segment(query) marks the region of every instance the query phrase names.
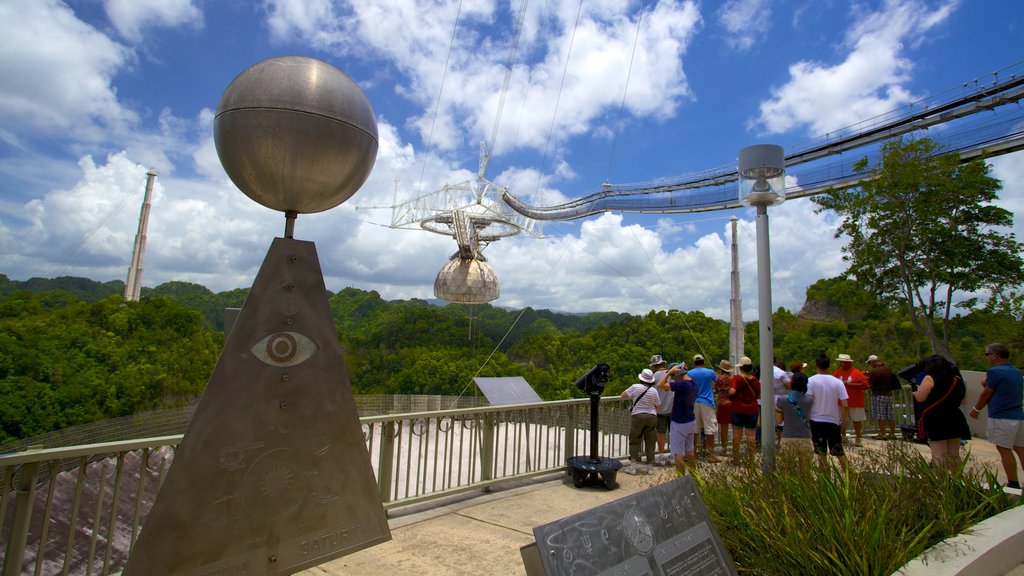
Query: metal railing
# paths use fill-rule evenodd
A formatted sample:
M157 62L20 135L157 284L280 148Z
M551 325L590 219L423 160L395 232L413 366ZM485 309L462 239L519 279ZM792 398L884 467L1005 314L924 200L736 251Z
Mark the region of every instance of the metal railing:
M2 575L107 574L121 570L174 457L174 449L183 437L178 435L0 454L0 550L5 551ZM359 418L384 507L390 509L505 482L564 470L567 457L590 454L589 399L580 399L508 406L489 406L363 417ZM604 457L621 458L628 454L629 403L617 397L605 397L600 404L599 452ZM897 425L914 424L909 389L894 393L894 407ZM870 418L865 424L866 431L877 427Z
M108 574L121 570L169 467L181 435L168 436L0 454L0 550L4 551L3 575ZM471 490L483 489L495 483L563 471L567 457L589 454L590 436L589 399L506 406L491 406L364 417L360 421L384 508L389 509ZM628 453L629 404L617 397L607 397L600 404L599 448L602 456L620 458Z

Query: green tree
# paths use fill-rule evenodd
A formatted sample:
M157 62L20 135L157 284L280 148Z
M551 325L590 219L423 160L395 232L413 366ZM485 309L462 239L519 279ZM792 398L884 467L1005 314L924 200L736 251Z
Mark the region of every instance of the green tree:
M897 139L883 145L878 163L870 166L867 157L854 164L854 171L866 175L859 187L831 191L814 199L819 211L832 210L842 218L835 237L845 234L850 240L843 250L849 271L858 282L884 300L903 305L914 328L928 339L933 352L952 358L950 346L950 318L956 294L974 294L986 290L996 299L1008 287L1024 284L1024 262L1020 255L1022 246L1006 228L1012 225L1012 213L993 204L1002 185L989 174L989 166L980 160L962 163L956 153L943 153L938 144L925 138L913 140ZM955 306L970 310L978 305L977 298L967 297Z

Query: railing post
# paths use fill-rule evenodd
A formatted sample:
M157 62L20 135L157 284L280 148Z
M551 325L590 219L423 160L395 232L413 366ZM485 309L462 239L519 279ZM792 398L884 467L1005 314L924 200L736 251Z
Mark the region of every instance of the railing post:
M391 498L394 466L394 441L398 434L395 421L381 422L380 442L378 460L378 481L379 491L383 502L390 502Z
M16 576L21 573L21 569L33 507L35 494L36 476L40 466L40 462L30 462L23 465L13 482L16 493L12 524L3 569L3 576Z
M575 449L575 441L577 417L577 405L573 404L566 407L566 418L564 442L564 457L562 461L565 462L570 458L576 456Z
M497 417L497 413L487 413L483 421L480 458L481 456L481 481L493 480L494 453L495 445L494 445L496 421Z

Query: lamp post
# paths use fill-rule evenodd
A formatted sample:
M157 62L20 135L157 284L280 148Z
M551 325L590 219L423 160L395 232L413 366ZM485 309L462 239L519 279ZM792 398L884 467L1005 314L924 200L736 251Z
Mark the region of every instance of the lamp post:
M781 145L761 144L742 148L738 157L739 200L743 205L756 207L756 229L759 327L761 379L761 411L762 469L765 473L775 469L775 413L773 387L770 385L773 371L773 340L769 228L767 206L780 204L785 200L784 165L784 153Z

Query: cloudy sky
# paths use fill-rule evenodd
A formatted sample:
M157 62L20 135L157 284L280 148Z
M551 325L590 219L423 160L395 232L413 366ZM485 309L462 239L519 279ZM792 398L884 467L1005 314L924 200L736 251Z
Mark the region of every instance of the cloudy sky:
M366 95L377 118L380 146L373 172L358 193L336 209L299 217L294 237L316 242L328 289L377 289L385 299L433 298L433 279L457 247L451 238L423 231L393 229L391 205L473 177L478 168L481 141L494 149L486 177L529 203L544 205L598 191L603 183L646 182L733 164L740 147L772 142L790 149L811 139L985 76L1022 60L1024 14L1017 1L865 0L590 1L412 0L2 0L0 6L0 272L18 280L69 275L104 281L126 278L148 169L158 173L148 232L144 286L176 280L200 283L215 291L250 286L273 237L283 235L284 217L239 193L223 171L213 143L214 112L225 89L246 67L273 56L298 55L322 59L351 75ZM744 209L685 215L601 214L577 221L543 223L540 238L522 235L494 242L484 251L502 284L498 306L576 311L700 310L724 320L729 309L730 217L738 217L745 318L757 317L753 211ZM844 272L833 215L816 215L806 198L770 209L774 306L797 311L811 282ZM1024 236L1024 156L1019 153L992 160L995 175L1005 182L1000 204L1015 212L1017 237ZM519 16L523 25L517 43L513 33ZM516 64L507 74L513 45Z

